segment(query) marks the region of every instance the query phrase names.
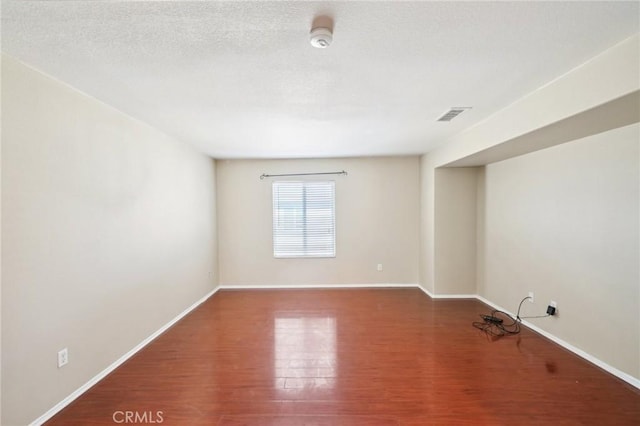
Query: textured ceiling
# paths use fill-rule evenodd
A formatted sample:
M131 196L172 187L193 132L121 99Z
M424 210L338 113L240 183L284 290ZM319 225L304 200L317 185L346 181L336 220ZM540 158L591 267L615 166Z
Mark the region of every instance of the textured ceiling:
M101 100L217 158L274 158L417 154L425 152L640 30L638 2L214 2L144 2L2 1L2 51ZM327 49L315 49L307 42L313 19L318 16L330 16L334 22L334 43ZM449 124L434 121L451 106L473 106Z

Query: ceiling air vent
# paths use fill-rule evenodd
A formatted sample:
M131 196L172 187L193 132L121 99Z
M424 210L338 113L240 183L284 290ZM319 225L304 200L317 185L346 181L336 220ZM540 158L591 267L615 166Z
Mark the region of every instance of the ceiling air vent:
M447 111L439 118L438 117L437 121L449 122L450 121L466 110L472 108L470 107L452 107Z

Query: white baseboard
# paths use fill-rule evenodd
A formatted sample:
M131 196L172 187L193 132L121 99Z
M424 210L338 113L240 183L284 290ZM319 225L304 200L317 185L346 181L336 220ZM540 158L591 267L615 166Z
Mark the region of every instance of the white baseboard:
M577 355L628 383L637 388L640 389L640 379L632 376L608 364L601 360L578 348L552 334L523 319L522 323L537 333L554 342ZM493 303L481 296L477 295L475 297L480 301L496 309L507 313L515 318L515 314Z
M494 308L514 316L514 314L503 308L476 294L452 295L433 294L423 287L416 283L409 283L403 284L393 283L379 284L323 284L289 285L220 285L200 299L132 349L90 380L30 424L40 426L126 361L186 315L196 308L219 290L228 289L323 289L356 288L417 288L421 290L432 299L476 299ZM640 389L640 379L623 372L563 340L543 330L527 321L522 321L524 325L550 340L556 343L635 387Z
M430 291L423 287L419 285L418 288L424 292L428 297L433 298L434 298L434 294L430 292Z
M42 415L29 424L32 426L40 426L72 402L143 348L165 331L213 295L218 291L224 289L311 289L315 288L320 289L343 288L414 288L419 287L418 284L404 284L390 283L388 284L337 284L339 285L325 284L289 285L220 285L193 304L158 330L137 345L83 385L77 389Z
M471 294L439 294L430 296L434 299L477 299L477 295Z
M251 289L301 289L332 289L365 288L417 288L420 286L416 283L375 283L373 284L293 284L289 285L285 284L267 285L248 285L242 284L238 285L228 284L221 284L218 289L228 290L236 289L240 290Z
M542 329L528 321L524 320L521 323L537 333L561 346L615 376L637 388L640 389L640 379L630 375L614 367L586 352L576 347L554 335ZM432 299L461 299L474 298L498 310L505 312L514 317L515 314L477 294L454 295L434 294L419 285L420 289Z
M417 286L427 295L433 299L476 299L479 297L475 294L435 294L426 289L421 286Z
M185 316L192 311L218 291L221 287L217 287L208 293L159 329L141 342L102 371L72 393L30 424L32 426L37 426L41 425L52 417L105 377L160 335Z

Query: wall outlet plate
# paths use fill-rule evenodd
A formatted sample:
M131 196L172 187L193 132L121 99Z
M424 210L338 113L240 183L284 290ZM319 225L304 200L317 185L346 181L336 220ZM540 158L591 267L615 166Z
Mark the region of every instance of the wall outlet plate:
M530 291L528 294L529 299L528 300L530 303L534 303L534 292Z
M62 367L68 363L68 350L69 349L65 348L59 351L58 352L58 368Z

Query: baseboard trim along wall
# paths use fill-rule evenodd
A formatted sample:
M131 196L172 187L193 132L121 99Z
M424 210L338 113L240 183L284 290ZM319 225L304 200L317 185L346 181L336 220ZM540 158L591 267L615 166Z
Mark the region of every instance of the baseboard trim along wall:
M141 342L87 382L81 386L38 418L31 422L29 426L39 426L43 424L101 380L158 337L160 335L220 290L227 289L296 289L314 289L349 288L414 288L419 287L418 284L339 284L335 285L325 284L308 284L306 285L219 285L148 337Z
M72 402L105 377L150 343L160 335L204 302L218 291L221 287L217 287L205 295L155 332L141 342L79 388L72 393L30 424L32 426L40 426Z
M421 290L432 299L477 299L479 295L473 294L433 294L428 290L420 286L417 287Z
M640 389L640 379L634 377L614 367L595 357L548 332L525 320L521 323L539 334L556 343L568 350L615 376L621 379L635 387ZM505 312L514 317L517 315L495 304L481 296L477 295L475 297L480 301L498 310Z
M476 299L494 308L514 316L516 315L479 295L471 294L458 295L454 294L446 295L435 295L418 284L410 283L403 284L393 283L378 283L376 284L313 284L291 285L232 285L228 284L220 285L211 291L117 360L30 424L33 425L41 425L52 417L122 364L197 307L220 290L250 290L261 289L265 290L282 289L337 289L360 288L416 288L421 290L432 299ZM522 321L522 324L548 339L556 343L588 361L639 389L640 389L640 379L623 372L561 339L541 329L528 321Z
M328 289L351 288L417 288L420 286L415 283L400 284L396 283L377 283L373 284L310 284L280 285L241 285L221 284L218 288L222 290L244 290L263 289L267 290L276 289Z

